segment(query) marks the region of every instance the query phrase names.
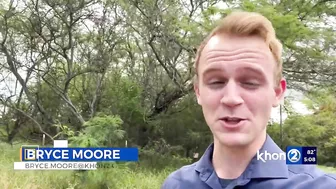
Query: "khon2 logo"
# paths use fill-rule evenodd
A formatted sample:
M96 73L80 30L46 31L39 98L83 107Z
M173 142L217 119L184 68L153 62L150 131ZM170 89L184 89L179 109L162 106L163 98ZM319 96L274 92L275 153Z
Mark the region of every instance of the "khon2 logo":
M286 150L286 154L285 152L270 152L266 150L264 151L257 151L257 160L265 163L267 161L286 161L286 164L317 164L317 148L315 147L306 146L302 147L296 146L288 146Z

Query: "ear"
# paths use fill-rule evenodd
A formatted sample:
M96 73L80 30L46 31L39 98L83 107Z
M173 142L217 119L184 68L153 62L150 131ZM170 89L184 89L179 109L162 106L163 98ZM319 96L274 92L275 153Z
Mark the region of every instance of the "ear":
M283 78L282 78L278 86L276 86L274 90L275 90L275 98L273 103L273 107L277 107L278 105L284 101L284 96L287 88L287 84L285 79Z
M196 96L198 104L201 105L202 104L199 91L199 85L197 81L195 82L194 83L194 89Z

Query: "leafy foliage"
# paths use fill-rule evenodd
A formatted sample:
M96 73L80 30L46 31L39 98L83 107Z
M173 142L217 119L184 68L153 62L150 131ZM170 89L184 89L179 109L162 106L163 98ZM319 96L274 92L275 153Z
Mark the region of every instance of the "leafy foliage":
M308 146L317 146L318 150L318 158L319 164L328 164L326 165L334 164L336 161L334 154L336 154L336 144L335 137L336 129L335 125L336 119L335 108L336 96L328 90L324 90L323 93L321 89L319 93L315 92L311 94L310 100L306 99L305 102L309 104L314 104L313 109L315 113L308 115L300 115L296 114L287 118L283 126L283 141L281 141L280 134L280 125L276 124L269 126L268 132L275 140L278 144L282 144L283 150L285 150L285 147L289 145Z
M71 144L75 146L88 147L111 146L115 146L120 144L120 140L124 138L126 132L120 128L123 122L119 116L98 115L98 116L93 118L84 124L84 128L83 131L80 131L78 136L73 136L69 138Z

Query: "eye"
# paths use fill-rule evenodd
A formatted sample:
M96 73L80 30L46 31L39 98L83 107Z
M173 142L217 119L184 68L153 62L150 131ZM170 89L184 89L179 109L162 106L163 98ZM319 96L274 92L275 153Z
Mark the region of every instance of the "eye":
M244 85L249 85L254 86L259 84L255 82L254 82L243 82Z
M261 84L257 81L244 81L243 83L242 81L242 85L245 87L250 88L254 88L252 89L259 87L260 85Z
M213 81L209 81L208 84L210 87L211 88L220 88L224 85L225 85L226 82L222 80L211 80Z
M210 85L223 84L225 82L221 81L214 81L209 83Z

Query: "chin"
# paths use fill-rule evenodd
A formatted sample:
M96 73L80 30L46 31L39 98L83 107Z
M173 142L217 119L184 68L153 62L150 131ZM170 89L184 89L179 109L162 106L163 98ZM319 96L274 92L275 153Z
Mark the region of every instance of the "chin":
M224 146L231 147L241 147L248 146L253 140L253 139L249 134L245 133L220 133L222 134L217 135L215 139L216 140L222 145Z

